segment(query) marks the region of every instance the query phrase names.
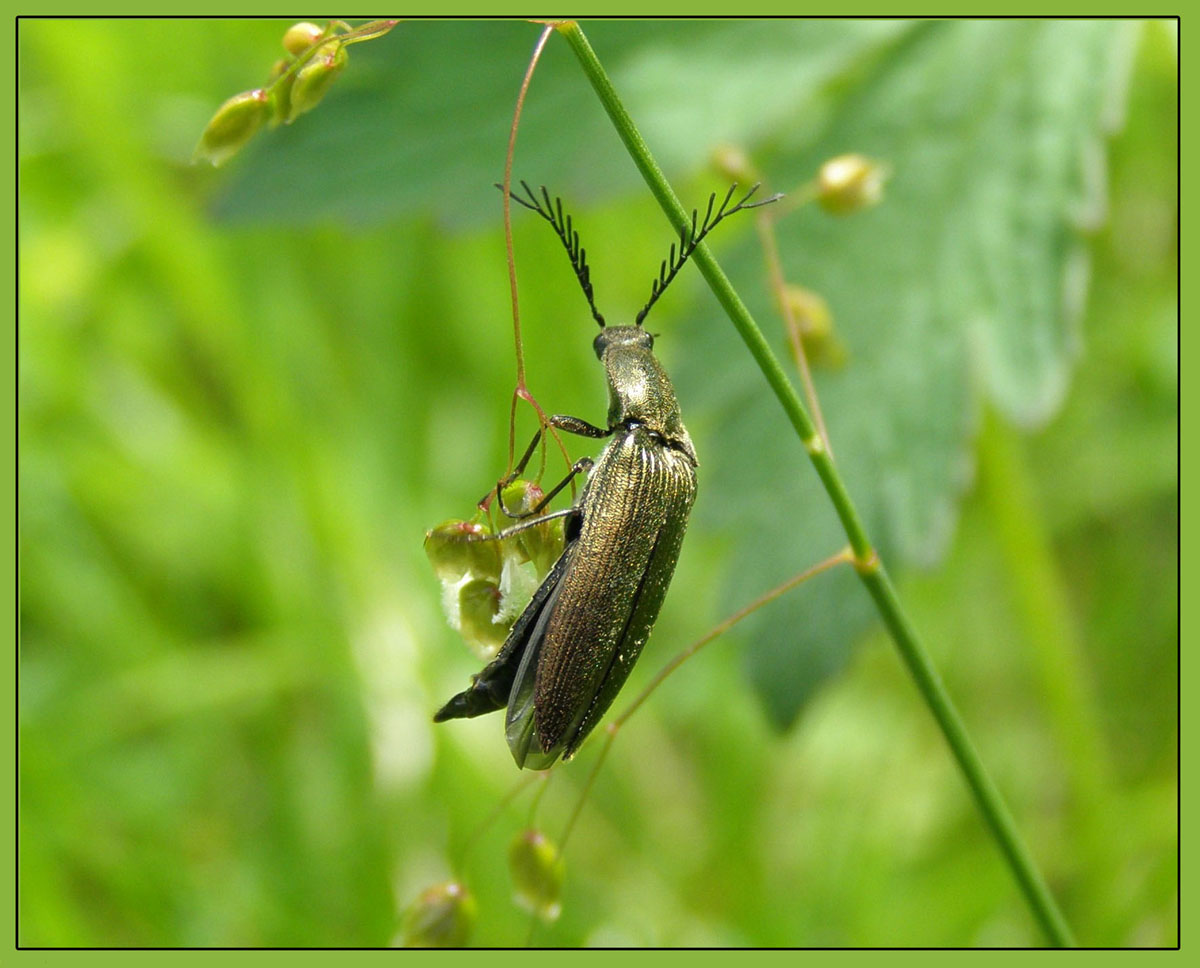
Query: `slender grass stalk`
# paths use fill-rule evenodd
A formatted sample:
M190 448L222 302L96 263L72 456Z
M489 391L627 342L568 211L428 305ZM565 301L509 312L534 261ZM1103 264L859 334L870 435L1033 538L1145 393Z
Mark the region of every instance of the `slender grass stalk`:
M982 814L1014 876L1030 910L1053 945L1075 946L1073 935L1021 837L1000 792L988 774L960 717L913 625L902 608L894 586L872 544L824 441L761 331L705 244L701 243L692 257L745 343L800 438L836 510L854 554L855 567L927 705L941 729ZM690 224L688 215L656 163L580 27L573 20L556 25L572 49L636 166L677 231Z

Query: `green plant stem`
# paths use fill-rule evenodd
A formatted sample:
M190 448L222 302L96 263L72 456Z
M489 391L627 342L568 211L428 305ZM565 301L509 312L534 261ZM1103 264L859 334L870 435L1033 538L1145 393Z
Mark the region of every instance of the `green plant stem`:
M977 803L1034 916L1051 942L1059 946L1075 946L1073 935L1020 836L1004 800L985 769L961 719L916 632L901 605L893 584L870 542L859 515L830 456L804 406L758 326L703 242L692 257L763 373L805 447L841 521L855 557L856 568L927 705L941 729ZM689 217L652 156L578 24L570 21L558 25L558 30L567 40L647 185L677 230L690 224Z

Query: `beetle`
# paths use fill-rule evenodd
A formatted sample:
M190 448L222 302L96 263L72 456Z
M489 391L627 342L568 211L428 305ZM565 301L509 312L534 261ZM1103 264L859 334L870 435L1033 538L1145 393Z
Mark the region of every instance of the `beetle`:
M653 282L649 299L631 325L608 326L596 307L585 252L561 203L542 188L540 199L524 181L525 198L513 193L511 198L548 221L562 241L600 332L592 344L607 377L609 403L606 428L597 427L579 418L555 414L548 423L555 428L594 439L611 438L595 463L586 458L524 518L538 513L578 472L589 474L573 507L553 514L565 517L565 548L515 623L494 659L434 715L434 722L473 717L506 707L506 738L518 768L547 769L559 758L569 760L612 703L632 669L654 625L674 571L696 492L697 455L684 425L671 380L653 353L654 337L643 328L643 319L706 235L729 214L777 201L779 194L750 204L758 184L733 206L734 184L715 211L716 195L711 195L703 220L695 210ZM497 494L523 470L544 432L540 427L514 472L497 486ZM493 540L541 523L552 515L542 515L484 539Z

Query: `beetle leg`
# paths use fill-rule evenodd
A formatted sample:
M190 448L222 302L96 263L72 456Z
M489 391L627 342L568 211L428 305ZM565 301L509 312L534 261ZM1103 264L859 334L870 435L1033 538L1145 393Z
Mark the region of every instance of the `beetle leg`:
M573 434L591 438L600 439L611 435L612 429L603 429L595 426L579 418L567 415L556 415L551 416L549 423L557 429L561 429Z
M576 462L567 476L548 492L544 496L538 504L526 514L517 516L522 517L540 514L550 501L570 483L577 474L590 472L594 464L592 458L584 457Z
M501 491L519 477L524 470L541 440L544 429L539 427L525 451L511 473L497 483L495 491L498 506L506 516L517 519L537 514L577 475L589 471L592 466L592 461L586 457L576 462L569 473L557 486L547 493L534 509L523 513L512 513L504 504ZM576 435L596 439L604 438L611 435L612 431L600 428L579 418L567 415L555 414L550 417L549 425Z
M564 509L538 516L536 520L529 520L529 515L520 515L524 519L518 523L495 533L476 537L466 536L465 540L504 540L520 532L534 528L556 518L564 517L569 518L578 516L581 512L577 506Z

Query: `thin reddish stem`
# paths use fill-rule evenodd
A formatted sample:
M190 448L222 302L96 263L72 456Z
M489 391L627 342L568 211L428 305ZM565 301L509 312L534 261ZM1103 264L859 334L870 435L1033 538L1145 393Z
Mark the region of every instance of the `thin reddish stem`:
M513 162L518 128L525 98L535 69L547 41L554 30L553 25L545 25L536 43L518 94L508 142L503 180L503 215L512 307L517 368L517 390L526 389L522 340L521 335L517 282L511 224L511 187Z
M529 391L526 380L511 218L511 183L517 133L525 99L542 52L550 36L555 30L556 22L546 22L534 48L519 90L509 135L502 186L504 231L512 310L516 369L516 382L510 410L510 424L508 458L508 473L512 469L515 453L516 413L519 399L523 399L533 407L541 427L548 429L558 446L567 465L572 463L557 428L549 427L546 414ZM543 441L539 475L545 466L545 449ZM572 496L576 493L572 482Z
M787 296L774 226L774 214L762 210L757 218L756 223L764 253L770 285L773 290L783 318L794 358L798 367L805 394L817 428L827 451L832 458L833 453L808 361L800 329Z

